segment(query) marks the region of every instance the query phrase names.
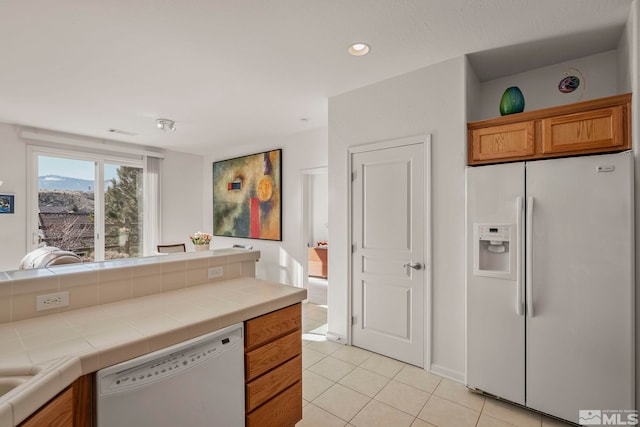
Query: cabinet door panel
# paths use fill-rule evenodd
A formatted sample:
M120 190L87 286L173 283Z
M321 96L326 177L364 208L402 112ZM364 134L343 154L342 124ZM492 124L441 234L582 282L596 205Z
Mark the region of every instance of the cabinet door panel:
M542 120L542 149L544 154L559 153L595 149L608 149L619 148L624 144L623 131L623 106L614 107L550 118Z
M521 157L530 156L535 153L535 140L534 136L535 128L533 121L484 128L471 131L472 143L472 161L478 161L498 159L504 160L513 158L516 159Z
M69 387L62 392L20 425L22 427L36 427L41 426L64 427L69 427L73 426L73 395L72 388Z

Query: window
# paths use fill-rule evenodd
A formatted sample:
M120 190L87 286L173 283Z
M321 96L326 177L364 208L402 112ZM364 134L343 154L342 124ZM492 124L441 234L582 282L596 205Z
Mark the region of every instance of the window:
M157 223L157 210L149 200L157 200L157 194L150 196L144 193L157 191L157 168L154 172L156 185L149 187L145 164L145 156L117 157L50 148L33 147L31 151L33 156L31 176L31 249L47 245L74 252L82 257L83 261L96 261L143 256L153 253L152 248L155 243L153 228ZM153 226L147 230L146 221Z

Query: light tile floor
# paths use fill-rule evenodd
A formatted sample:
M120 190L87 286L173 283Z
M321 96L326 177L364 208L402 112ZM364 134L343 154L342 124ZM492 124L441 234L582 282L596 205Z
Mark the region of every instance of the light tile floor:
M534 427L561 427L569 425L519 407L469 392L463 384L429 373L421 369L359 348L347 346L326 340L326 307L305 302L303 310L303 419L295 427L410 427L505 427L509 426Z

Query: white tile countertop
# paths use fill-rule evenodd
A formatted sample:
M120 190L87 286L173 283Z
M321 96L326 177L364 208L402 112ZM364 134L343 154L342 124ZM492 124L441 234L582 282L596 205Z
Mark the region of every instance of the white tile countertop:
M101 369L148 353L302 301L306 296L305 289L268 282L249 277L232 279L75 310L67 311L45 316L0 324L0 376L28 372L35 376L31 379L0 397L0 427L13 427L21 422L79 377Z

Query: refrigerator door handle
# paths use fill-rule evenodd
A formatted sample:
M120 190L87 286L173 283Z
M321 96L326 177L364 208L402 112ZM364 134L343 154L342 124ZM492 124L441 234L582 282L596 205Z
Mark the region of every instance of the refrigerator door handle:
M522 229L523 199L519 195L516 200L516 240L517 244L516 261L516 312L518 316L523 315L522 292L522 250Z
M525 280L526 284L526 296L527 314L530 318L534 316L533 301L533 257L532 250L533 246L532 242L533 232L533 214L534 198L530 195L527 199L526 232L526 276Z

